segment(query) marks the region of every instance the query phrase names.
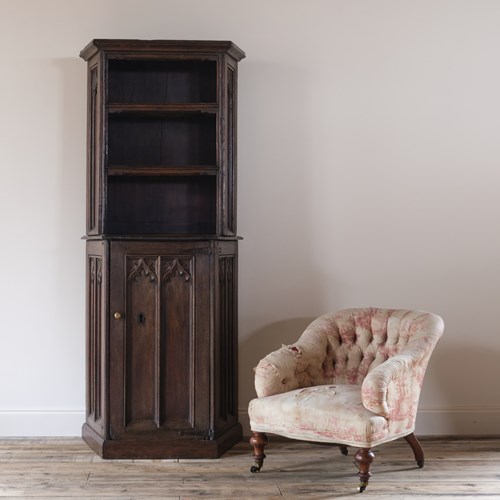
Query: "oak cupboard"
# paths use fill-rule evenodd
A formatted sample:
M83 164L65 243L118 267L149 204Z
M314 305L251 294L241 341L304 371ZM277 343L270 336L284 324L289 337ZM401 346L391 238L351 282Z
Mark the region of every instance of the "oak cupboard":
M237 299L238 245L236 207L236 144L237 64L245 54L231 42L110 40L91 41L79 55L88 63L87 246L87 312L86 397L87 417L81 434L91 448L105 458L217 458L241 439L242 433L237 414Z

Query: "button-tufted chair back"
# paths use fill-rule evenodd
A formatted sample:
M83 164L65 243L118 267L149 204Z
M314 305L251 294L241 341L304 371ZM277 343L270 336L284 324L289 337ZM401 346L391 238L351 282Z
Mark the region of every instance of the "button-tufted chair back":
M428 335L429 331L420 327L428 314L417 311L378 309L349 309L326 315L316 321L309 327L304 336L321 332L327 339L325 358L319 371L316 366L310 365L308 370L311 378L312 385L328 383L353 384L361 385L369 372L389 358L405 349L410 342L412 347L424 340L422 336Z
M429 327L429 322L442 321L437 316L423 311L371 308L360 308L358 309L347 309L323 315L310 324L296 343L281 348L265 357L256 369L255 387L258 397L285 392L298 388L326 384L348 384L361 385L368 373L394 355L407 350L410 356L420 357L418 365L423 377L432 350L441 335L437 330ZM279 359L280 368L279 373L280 377L276 379L277 372L273 359Z

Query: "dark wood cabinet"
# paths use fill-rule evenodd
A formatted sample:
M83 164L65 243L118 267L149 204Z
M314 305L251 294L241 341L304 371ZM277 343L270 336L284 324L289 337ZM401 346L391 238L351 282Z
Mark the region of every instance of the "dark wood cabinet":
M237 255L236 214L236 92L237 64L245 54L230 42L139 41L135 40L94 40L80 54L88 63L87 252L87 418L83 428L83 439L104 458L216 458L242 438L237 415Z

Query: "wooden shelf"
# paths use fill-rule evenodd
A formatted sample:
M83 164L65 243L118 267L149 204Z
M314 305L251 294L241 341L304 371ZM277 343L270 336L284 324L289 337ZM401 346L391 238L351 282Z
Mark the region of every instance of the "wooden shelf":
M146 165L140 166L112 165L108 165L106 169L109 176L182 176L216 175L219 169L215 166L154 166Z
M202 114L216 114L218 110L218 105L214 103L196 103L162 104L113 104L115 103L106 105L108 113L113 114L128 114L151 115L179 115Z

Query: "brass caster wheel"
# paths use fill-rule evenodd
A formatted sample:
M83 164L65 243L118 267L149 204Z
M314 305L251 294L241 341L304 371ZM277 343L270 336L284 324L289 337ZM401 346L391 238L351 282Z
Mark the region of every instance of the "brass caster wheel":
M254 466L251 467L250 472L252 473L256 473L260 471L260 467L254 465Z
M417 465L419 468L423 468L424 466L424 461L417 461Z
M359 493L363 493L366 489L366 486L368 485L363 484L358 487L358 491Z
M348 450L347 446L341 446L340 449L342 455L347 456L348 454Z

